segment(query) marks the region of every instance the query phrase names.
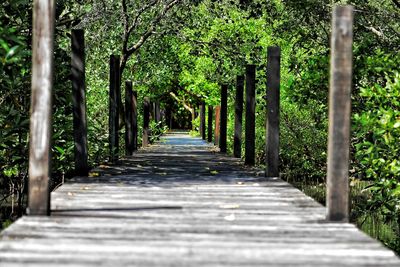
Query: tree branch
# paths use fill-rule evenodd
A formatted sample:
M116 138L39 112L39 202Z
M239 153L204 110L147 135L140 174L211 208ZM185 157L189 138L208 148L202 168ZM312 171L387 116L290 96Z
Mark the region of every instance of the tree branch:
M145 42L153 33L154 32L156 27L159 23L165 16L169 10L173 8L176 4L177 4L182 1L180 0L173 0L164 6L164 7L157 17L155 17L146 31L144 32L136 43L128 49L127 48L126 52L129 57L131 55L141 47Z

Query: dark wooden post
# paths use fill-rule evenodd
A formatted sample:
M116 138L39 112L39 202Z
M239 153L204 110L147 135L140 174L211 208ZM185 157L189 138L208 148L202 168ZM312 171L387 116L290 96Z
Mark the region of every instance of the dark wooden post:
M201 106L200 107L200 134L203 140L207 139L206 138L206 113L205 115L206 111L205 102L202 102Z
M207 127L207 140L208 142L212 142L212 135L213 119L213 107L209 105L208 108Z
M120 93L119 80L119 64L120 60L119 56L111 55L110 58L110 82L109 113L109 139L110 157L110 161L114 163L118 160L119 148L119 114Z
M255 98L255 91L256 65L247 65L246 68L246 110L245 133L245 164L250 165L255 165L255 105L256 107Z
M221 86L221 101L220 122L220 140L219 142L220 152L225 153L227 152L227 105L228 89L228 85L225 84Z
M151 109L150 101L148 97L146 97L144 98L143 109L144 113L143 122L143 129L142 146L145 147L149 145L149 132L150 114L150 107Z
M243 107L243 103L244 81L244 77L242 74L241 76L237 76L236 87L235 109L235 122L234 143L234 157L239 158L241 157L241 153L242 133L242 125Z
M137 151L138 147L138 119L137 106L138 108L137 99L137 90L133 91L132 100L132 122L133 140L133 151Z
M55 10L54 5L54 1L42 0L34 0L33 15L32 57L31 105L30 128L29 171L29 187L28 206L27 213L30 215L50 215L50 199L49 188L50 166L51 157L50 154L51 130L51 121L53 77L53 53L54 31L54 16Z
M280 47L268 47L267 64L267 90L266 94L267 98L267 109L266 132L266 168L265 177L279 177L279 126L280 104Z
M137 148L137 93L132 90L132 81L125 81L125 87L126 91L125 92L125 141L126 155L131 156Z
M88 176L88 153L87 130L86 100L85 75L85 55L84 30L72 30L71 37L72 54L71 58L72 90L73 114L74 145L75 165L75 175L80 176Z
M216 106L215 109L215 121L214 138L214 143L215 145L219 145L220 133L220 116L221 106Z
M154 104L154 119L156 123L159 123L161 120L160 105L160 104L157 100Z
M329 125L327 177L327 220L334 221L348 222L349 218L349 183L348 179L349 163L350 127L352 72L352 52L353 30L353 6L336 6L333 11L331 46L331 68L330 81L329 104Z

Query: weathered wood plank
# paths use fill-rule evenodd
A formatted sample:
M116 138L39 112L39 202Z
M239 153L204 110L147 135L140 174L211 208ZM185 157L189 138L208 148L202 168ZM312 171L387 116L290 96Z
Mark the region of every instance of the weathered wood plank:
M205 102L203 101L200 106L200 135L204 141L205 139L206 141L206 109Z
M279 177L279 130L280 96L280 47L268 47L267 58L268 58L267 73L267 90L266 94L267 98L267 108L266 131L266 168L265 177Z
M110 55L110 68L109 101L109 137L110 161L113 163L117 163L119 156L119 114L121 98L120 87L120 72L119 67L120 61L120 57L116 55Z
M85 70L85 52L84 31L80 29L78 30L72 30L71 35L71 48L72 52L71 59L72 98L73 106L73 119L74 141L75 176L87 176L89 171L88 162L88 152L87 129L86 100Z
M353 6L336 6L333 12L331 47L331 70L330 81L329 104L329 125L327 177L327 220L348 222L349 218L349 183L348 179L349 165L350 131L350 125L352 74L352 51L353 29Z
M150 143L150 139L149 141L150 135L150 130L149 126L150 122L150 101L148 97L145 97L143 101L143 127L142 146L144 147L148 146Z
M53 76L53 54L54 32L54 11L55 13L54 1L42 0L34 0L33 9L32 60L31 103L30 126L29 169L29 183L28 206L27 213L30 215L48 215L50 199L49 190L50 162L51 123Z
M244 86L244 76L242 75L238 75L236 81L236 87L235 108L235 121L234 142L234 157L239 158L241 158L242 132L242 128L243 108L243 104L244 98L243 100Z
M213 124L213 106L209 105L208 107L207 120L207 140L208 142L212 142L212 136L213 130L212 132Z
M277 178L265 179L263 175L256 176L236 159L227 157L223 154L209 152L214 147L200 138L193 138L181 133L173 133L163 137L162 141L138 151L134 156L119 160L121 165L104 167L104 175L113 168L126 173L117 175L94 177L78 177L58 188L52 195L52 217L23 217L0 234L0 266L16 266L200 266L399 266L400 261L393 253L361 232L353 225L347 223L339 224L325 221L325 208L287 183Z
M228 85L224 84L221 87L221 97L220 102L221 100L220 117L220 131L219 144L220 152L225 153L227 152L227 115L228 109L227 105L228 91Z

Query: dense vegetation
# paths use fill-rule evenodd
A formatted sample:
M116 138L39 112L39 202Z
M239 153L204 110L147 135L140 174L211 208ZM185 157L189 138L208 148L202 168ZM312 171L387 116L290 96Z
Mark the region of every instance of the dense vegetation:
M225 82L230 85L228 121L228 147L233 148L234 85L237 75L243 74L246 63L257 65L256 155L258 164L264 163L266 64L266 48L271 45L279 45L282 51L281 110L281 173L283 178L293 183L323 202L326 167L330 16L333 4L348 3L356 7L354 37L354 74L352 135L351 152L352 220L394 249L400 252L400 148L398 144L400 140L400 3L396 0L304 1L274 0L267 1L229 0L216 1L208 0L150 0L146 1L126 0L115 1L109 0L58 0L56 13L55 76L53 124L53 187L72 174L73 157L71 101L69 80L70 32L72 28L84 28L86 33L88 118L90 163L94 165L107 160L108 110L108 62L110 54L121 54L122 80L131 79L142 103L144 95L174 107L176 121L190 113L194 116L199 100L204 99L207 105L218 105L220 85ZM5 1L0 4L0 168L2 223L7 222L23 214L26 200L28 124L30 94L31 4L30 0Z

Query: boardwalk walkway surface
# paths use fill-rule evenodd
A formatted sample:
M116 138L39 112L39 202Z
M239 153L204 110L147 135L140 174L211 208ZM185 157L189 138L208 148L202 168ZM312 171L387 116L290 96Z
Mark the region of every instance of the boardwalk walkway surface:
M218 266L400 266L400 261L393 253L349 224L336 224L324 222L326 209L284 181L254 176L254 171L244 169L239 161L213 152L211 147L201 140L177 133L165 136L162 142L121 161L121 166L98 169L103 174L97 177L75 178L52 193L52 217L23 217L3 232L0 241L0 266Z

